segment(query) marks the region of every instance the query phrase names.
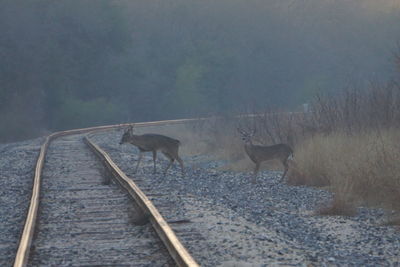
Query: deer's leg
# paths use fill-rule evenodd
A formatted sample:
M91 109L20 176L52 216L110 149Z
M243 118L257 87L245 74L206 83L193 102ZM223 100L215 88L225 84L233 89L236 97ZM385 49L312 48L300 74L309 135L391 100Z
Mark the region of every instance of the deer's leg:
M153 155L153 167L154 165L153 172L155 175L156 171L156 165L157 151L155 150L152 151Z
M181 168L182 176L186 175L185 174L184 169L184 165L182 159L178 156L176 156L176 159L179 163Z
M284 166L284 172L280 180L281 183L283 181L285 176L286 176L289 166L288 164L288 160L286 159L282 161L282 162Z
M255 167L253 175L252 182L254 185L256 182L256 177L259 171L260 165L260 164L261 163L257 162Z
M134 173L137 173L138 168L141 160L143 156L143 152L141 151L139 151L139 156L136 167Z
M174 158L172 157L167 153L164 153L163 151L163 153L170 161L168 165L164 171L164 176L165 176L169 168L170 168L174 161Z

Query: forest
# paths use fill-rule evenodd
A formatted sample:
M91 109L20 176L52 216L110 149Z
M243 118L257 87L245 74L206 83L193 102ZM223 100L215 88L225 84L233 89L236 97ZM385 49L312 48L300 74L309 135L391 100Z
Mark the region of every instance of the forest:
M39 136L53 131L107 124L203 116L238 112L245 109L261 110L267 107L282 110L298 110L317 94L334 95L345 87L365 88L370 84L398 80L395 60L398 56L400 36L400 4L394 0L246 0L202 0L95 0L0 0L0 142L8 142Z

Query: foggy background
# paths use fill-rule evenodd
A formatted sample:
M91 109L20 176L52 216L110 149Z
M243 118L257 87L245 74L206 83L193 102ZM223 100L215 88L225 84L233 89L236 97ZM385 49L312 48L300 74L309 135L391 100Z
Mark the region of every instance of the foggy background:
M298 109L318 92L333 94L347 86L365 87L370 82L378 82L395 79L394 54L398 49L400 38L400 0L172 0L57 0L0 0L0 141L4 142L36 136L50 131L124 122L169 119L231 112L250 106L256 110L271 106L289 110Z

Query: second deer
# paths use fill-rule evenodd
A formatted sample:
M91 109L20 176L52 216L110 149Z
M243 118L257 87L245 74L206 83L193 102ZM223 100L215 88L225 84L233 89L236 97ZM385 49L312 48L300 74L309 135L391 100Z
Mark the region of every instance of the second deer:
M256 164L253 175L252 183L256 183L256 177L258 173L261 163L268 160L276 159L280 160L284 167L284 171L282 176L280 182L282 182L289 168L288 159L293 155L293 151L289 145L285 144L279 144L268 146L254 145L251 140L255 133L255 131L251 134L238 128L239 133L240 133L245 144L244 147L245 151L249 158Z
M143 152L152 152L153 156L153 161L154 165L153 172L156 173L156 165L157 151L161 151L170 161L168 165L164 171L164 176L168 170L176 159L179 163L181 168L182 176L184 176L184 167L182 159L179 157L178 153L180 141L163 135L157 134L147 134L137 135L133 134L133 126L131 125L124 133L121 139L120 144L129 143L135 146L139 149L139 156L137 164L135 169L135 173L137 172L140 162L143 156Z

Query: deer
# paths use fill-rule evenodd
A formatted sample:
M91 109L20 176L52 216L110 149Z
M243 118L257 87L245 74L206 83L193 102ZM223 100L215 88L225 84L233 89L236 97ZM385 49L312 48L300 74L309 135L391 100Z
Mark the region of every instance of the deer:
M289 168L288 159L293 157L293 151L289 145L281 143L282 144L277 144L269 146L255 145L252 142L252 138L255 134L255 129L251 134L238 128L238 130L241 135L242 139L244 142L244 148L247 155L251 160L253 162L256 164L253 175L252 182L254 185L256 182L256 177L259 171L260 165L262 162L274 159L277 159L281 161L284 167L284 171L280 180L282 182Z
M134 135L133 130L134 125L130 125L125 131L119 143L121 145L125 143L129 143L135 146L139 149L139 156L136 167L134 173L138 172L137 171L144 152L152 152L153 156L153 173L156 174L156 165L157 151L161 151L170 161L163 173L165 177L168 170L176 159L179 163L181 168L182 176L184 176L184 165L182 159L179 157L178 152L180 144L180 141L164 135L156 134L149 133L140 135Z

